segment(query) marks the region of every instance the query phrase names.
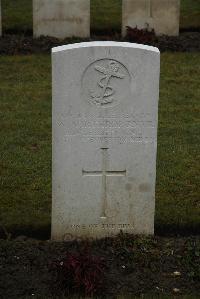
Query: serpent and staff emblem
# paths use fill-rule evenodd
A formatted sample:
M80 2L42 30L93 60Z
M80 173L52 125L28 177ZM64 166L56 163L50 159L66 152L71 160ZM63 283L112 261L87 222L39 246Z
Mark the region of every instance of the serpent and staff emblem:
M110 86L111 82L110 82L112 78L124 79L125 75L119 72L120 67L119 64L115 61L110 61L108 65L104 67L97 65L94 67L96 71L102 74L102 76L98 82L97 85L101 88L100 93L96 94L95 92L91 92L91 97L93 102L94 102L98 105L106 105L112 103L114 100L113 94L114 96L115 92L115 91L111 85Z
M104 108L116 106L120 101L128 99L130 94L130 87L131 77L127 67L120 62L114 59L104 58L95 61L89 65L84 72L82 78L82 94L87 102L93 105Z

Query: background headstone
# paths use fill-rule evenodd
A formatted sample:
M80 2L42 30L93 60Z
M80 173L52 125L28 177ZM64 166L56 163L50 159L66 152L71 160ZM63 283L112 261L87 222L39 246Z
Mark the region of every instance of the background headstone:
M90 37L90 0L37 0L33 0L33 26L34 36L37 37L42 35L47 36L51 36L59 38L72 37L72 36L83 37Z
M139 29L146 29L146 28L155 30L156 35L163 35L163 34L171 36L177 36L179 33L179 27L180 5L180 0L123 0L122 11L122 35L125 36L126 34L126 26L129 26L133 28L137 27Z
M160 56L157 48L137 44L110 42L90 42L70 45L54 48L52 56L53 68L53 195L52 218L52 238L56 240L66 240L76 237L102 237L109 236L119 233L121 229L126 232L140 234L152 234L154 230L154 217L157 137L157 124L159 85L159 72Z

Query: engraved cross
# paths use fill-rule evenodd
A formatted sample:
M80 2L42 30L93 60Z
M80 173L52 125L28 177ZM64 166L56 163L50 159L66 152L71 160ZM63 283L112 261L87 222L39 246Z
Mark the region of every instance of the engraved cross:
M101 218L103 219L107 217L106 214L107 196L107 177L111 176L113 177L126 176L126 170L118 171L111 171L107 170L108 168L108 148L101 148L102 152L102 170L100 171L88 171L82 170L83 177L84 176L101 176L102 178L102 196L101 194L102 200L102 205Z

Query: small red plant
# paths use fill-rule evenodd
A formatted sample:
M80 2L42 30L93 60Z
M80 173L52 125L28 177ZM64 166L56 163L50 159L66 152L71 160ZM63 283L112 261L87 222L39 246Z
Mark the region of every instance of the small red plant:
M77 253L66 253L63 259L62 259L52 264L55 266L53 268L56 274L56 283L57 287L62 288L60 289L69 293L78 293L83 294L87 296L91 296L98 293L102 286L104 275L105 266L104 259L100 257L91 254L88 249L84 249L84 250Z

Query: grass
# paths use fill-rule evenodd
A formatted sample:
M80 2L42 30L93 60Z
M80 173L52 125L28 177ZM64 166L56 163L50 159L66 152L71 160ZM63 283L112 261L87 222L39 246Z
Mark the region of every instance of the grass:
M1 171L1 189L0 193L1 203L0 210L1 223L6 225L9 229L16 229L30 226L34 232L35 226L40 227L43 231L45 225L49 225L50 221L51 191L51 82L51 73L50 60L49 56L28 56L26 57L1 57L0 69L1 77L4 82L1 86L1 127L2 131L1 136Z
M157 180L157 206L156 221L157 227L168 226L196 226L200 221L200 213L199 196L200 192L199 185L199 178L200 172L197 165L197 160L199 156L199 152L198 148L200 143L199 132L199 113L200 108L199 104L200 90L198 80L200 72L199 64L200 54L193 55L176 53L172 54L166 53L161 56L162 58L160 96L160 105L158 143L158 158L157 169L158 173Z
M200 28L200 0L181 0L181 12L180 27L183 28Z
M121 28L121 0L91 0L91 26L92 32L98 33L103 31L110 32L112 31L116 32L120 32ZM4 32L15 32L28 33L32 32L32 0L2 0L3 27ZM200 0L181 0L181 8L180 27L183 28L200 28Z
M91 0L91 31L95 33L108 32L120 32L121 30L122 8L121 10L122 4L122 0Z
M48 237L50 231L51 193L51 70L49 55L34 55L30 56L0 56L0 117L1 121L0 150L1 155L0 162L0 196L1 200L0 209L0 222L2 227L6 228L8 232ZM199 157L199 105L200 91L199 87L200 65L200 54L174 53L162 53L159 119L156 200L156 228L167 232L179 230L197 230L200 225L199 200L200 192L198 178L200 174L197 161Z
M11 33L9 32L19 33L32 32L32 0L5 0L1 1L2 5L2 24L3 32L6 31L4 32Z

